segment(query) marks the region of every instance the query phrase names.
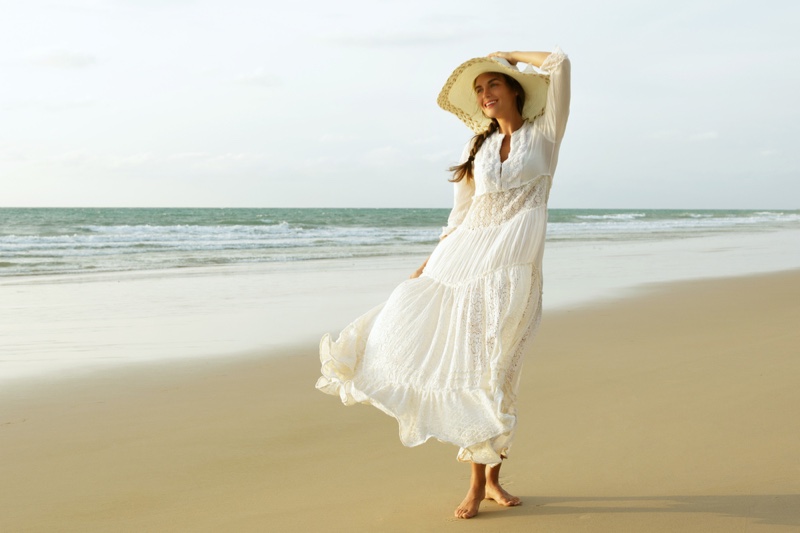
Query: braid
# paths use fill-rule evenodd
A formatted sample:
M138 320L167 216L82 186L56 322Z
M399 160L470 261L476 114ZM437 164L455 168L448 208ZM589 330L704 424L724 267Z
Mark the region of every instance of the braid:
M476 135L473 139L473 144L468 159L464 162L458 165L452 166L447 170L454 172L454 178L447 181L454 182L459 182L464 178L473 179L474 159L486 139L499 129L498 122L493 118L488 128L483 132Z

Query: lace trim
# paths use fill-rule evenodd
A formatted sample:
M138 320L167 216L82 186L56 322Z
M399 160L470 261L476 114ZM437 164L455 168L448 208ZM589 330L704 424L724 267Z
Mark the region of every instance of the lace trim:
M499 157L499 145L502 138L497 132L486 140L484 144L478 152L474 164L476 170L475 175L476 180L482 178L488 183L492 183L495 187L499 187L500 177L502 173L502 164Z
M468 342L472 363L472 371L469 375L470 379L469 385L474 389L478 388L481 376L484 374L487 363L487 351L483 349L484 334L485 330L484 313L484 300L483 296L484 288L481 284L476 284L474 287L470 296L470 304L467 311L464 315L462 331L468 331Z
M510 153L506 161L501 162L499 152L504 135L497 132L487 139L479 151L474 165L480 170L480 174L487 182L494 183L498 189L502 181L512 180L521 173L530 145L531 126L532 122L526 121L520 129L512 134Z
M525 299L524 310L515 316L509 316L509 305L513 296L526 282L520 275L528 269L512 268L486 278L486 283L477 283L471 292L469 304L461 319L460 330L467 332L467 341L470 353L471 367L465 377L469 380L469 386L475 390L487 384L481 381L488 376L490 382L498 383L505 396L504 402L513 405L516 395L517 381L527 340L536 331L541 315L541 273L535 265L531 265L530 291ZM528 324L513 353L504 361L496 359L497 343L509 321L514 321L514 328L527 322Z
M510 360L509 365L505 373L502 389L504 393L503 409L510 409L515 405L523 355L528 343L528 339L534 336L540 325L542 313L542 280L541 275L536 269L534 272L534 281L531 285L531 289L529 295L529 301L536 298L538 301L534 310L534 317L528 317L529 324L520 340L517 348ZM536 293L538 288L538 296Z
M557 68L558 68L567 56L561 48L557 44L552 52L548 56L542 64L540 70L550 74Z
M469 228L483 228L500 225L510 220L522 212L540 207L546 204L549 180L547 176L542 176L529 183L512 189L487 193L474 197L471 207L461 226Z
M530 122L525 122L515 136L512 135L511 146L512 150L505 162L501 163L501 177L507 180L514 179L521 174L523 165L528 154L528 148L530 145ZM499 160L499 146L496 153Z

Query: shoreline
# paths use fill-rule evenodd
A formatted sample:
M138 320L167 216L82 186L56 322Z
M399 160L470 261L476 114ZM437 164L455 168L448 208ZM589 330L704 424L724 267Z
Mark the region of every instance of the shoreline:
M505 509L484 501L479 518L463 522L450 518L470 478L467 468L455 461L456 447L433 442L408 450L398 442L396 421L368 406L347 407L314 389L319 367L315 344L302 342L273 357L252 351L238 357L166 362L111 369L76 378L0 389L0 445L5 460L0 465L0 529L34 531L70 530L83 531L205 531L322 530L441 531L449 528L566 531L729 531L748 527L748 531L786 531L800 527L800 465L795 457L800 428L795 412L800 398L795 382L800 368L796 347L800 344L800 270L773 274L660 284L629 298L546 313L523 370L518 437L502 475L508 490L524 498L522 507Z
M18 380L81 372L147 360L227 357L236 353L273 350L306 341L328 332L333 334L384 300L428 255L262 264L115 273L101 273L10 279L0 277L0 322L5 328L0 333L0 386ZM800 267L800 231L773 232L640 242L548 243L544 263L544 314L633 297L652 285L677 280L718 278L770 271L783 271Z

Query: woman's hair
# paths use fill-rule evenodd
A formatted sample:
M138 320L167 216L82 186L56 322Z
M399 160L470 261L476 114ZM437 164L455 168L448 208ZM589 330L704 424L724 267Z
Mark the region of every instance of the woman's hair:
M499 129L499 124L495 119L491 119L491 122L486 130L474 136L469 156L465 162L451 167L448 170L454 173L454 177L448 181L452 182L458 182L466 177L468 180L473 178L474 159L479 150L486 139ZM525 93L523 88L517 80L507 74L501 73L496 74L501 74L510 89L517 92L516 103L518 111L521 115L524 107L525 99Z

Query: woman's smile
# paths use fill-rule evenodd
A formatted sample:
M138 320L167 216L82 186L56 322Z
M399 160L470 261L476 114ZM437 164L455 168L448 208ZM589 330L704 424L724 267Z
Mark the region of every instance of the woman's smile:
M515 99L516 95L508 85L501 74L490 72L482 74L475 79L474 84L475 95L485 115L491 118L496 118L514 113L515 107Z

